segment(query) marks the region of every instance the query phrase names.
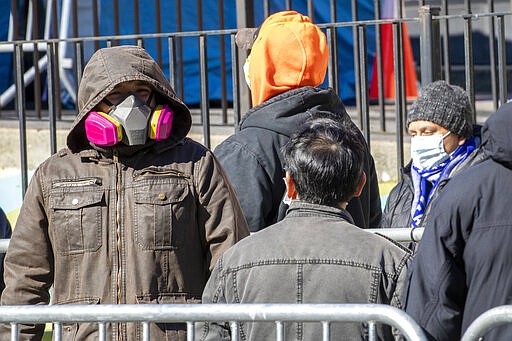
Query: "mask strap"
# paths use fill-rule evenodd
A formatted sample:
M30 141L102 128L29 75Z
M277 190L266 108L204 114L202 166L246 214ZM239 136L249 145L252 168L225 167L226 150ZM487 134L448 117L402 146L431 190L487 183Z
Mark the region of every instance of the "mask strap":
M448 131L447 133L442 136L443 141L444 139L444 138L448 136L450 133L451 135L451 131Z
M109 106L110 110L111 110L116 107L116 106L107 99L105 98L104 98L100 101L103 102L107 105Z

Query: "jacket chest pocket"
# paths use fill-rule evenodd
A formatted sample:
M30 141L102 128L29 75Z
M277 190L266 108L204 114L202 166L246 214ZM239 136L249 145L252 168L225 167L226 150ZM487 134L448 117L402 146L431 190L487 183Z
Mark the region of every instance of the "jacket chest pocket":
M135 203L134 212L135 228L134 230L136 243L144 250L169 250L182 246L185 236L187 226L193 224L193 200L191 197L188 183L185 179L173 178L172 180L162 183L148 181L134 186L134 193Z
M53 191L50 194L50 207L52 211L51 223L50 225L53 230L54 247L59 254L64 255L69 255L96 251L102 246L102 208L106 207L103 190L84 191L84 189L80 190L72 189L61 191Z

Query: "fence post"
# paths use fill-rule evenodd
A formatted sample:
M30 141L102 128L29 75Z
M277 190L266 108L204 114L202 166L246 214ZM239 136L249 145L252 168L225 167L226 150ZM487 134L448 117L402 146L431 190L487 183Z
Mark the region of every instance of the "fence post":
M237 28L255 27L254 16L254 4L253 0L236 0L236 6ZM240 71L239 77L240 105L240 115L242 116L251 108L250 101L250 94L248 86L246 84L244 73ZM248 51L240 51L238 59L238 65L232 65L232 67L241 67L243 66L248 55Z
M441 60L441 52L440 25L438 19L433 19L433 16L438 16L440 13L440 8L427 5L419 7L419 14L421 25L420 39L421 71L421 83L422 87L434 81L441 79Z

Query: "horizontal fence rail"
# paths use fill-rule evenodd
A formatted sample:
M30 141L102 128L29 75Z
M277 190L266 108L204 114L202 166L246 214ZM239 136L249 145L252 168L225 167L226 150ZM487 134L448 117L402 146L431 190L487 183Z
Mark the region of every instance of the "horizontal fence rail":
M471 323L460 341L471 341L482 340L485 334L492 329L501 325L506 324L512 323L512 305L505 306L501 306L493 308L487 311L481 315Z
M149 340L149 322L187 322L187 339L191 341L195 339L194 330L194 322L213 321L223 321L230 322L232 334L232 340L239 340L236 332L238 322L276 322L276 340L284 340L284 328L280 327L281 322L318 322L323 324L323 340L329 340L329 322L369 322L369 330L376 323L381 323L389 325L397 329L407 340L421 341L426 340L424 333L414 320L404 312L391 306L376 304L198 304L177 304L171 305L163 304L129 305L101 305L101 309L93 305L28 306L0 306L0 322L11 324L11 340L17 340L17 325L25 323L43 323L50 322L54 323L54 331L61 331L61 323L95 322L99 324L100 340L106 340L105 330L107 322L119 323L128 322L138 322L143 324L143 340ZM54 340L60 340L62 335L54 335Z

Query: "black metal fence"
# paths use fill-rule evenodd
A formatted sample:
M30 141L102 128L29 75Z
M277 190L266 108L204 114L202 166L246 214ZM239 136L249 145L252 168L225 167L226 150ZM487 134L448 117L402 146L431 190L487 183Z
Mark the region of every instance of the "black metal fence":
M93 36L81 38L78 23L79 12L78 1L62 1L61 14L67 4L67 13L71 13L73 28L67 38L53 38L51 32L58 32L61 21L57 9L57 0L48 0L43 8L37 0L30 0L26 9L28 25L21 29L17 20L13 20L10 30L13 40L0 42L0 52L11 54L13 61L13 86L0 96L0 119L18 119L20 130L20 147L23 194L27 186L27 166L26 119L49 120L51 153L57 152L56 122L63 119L63 112L73 112L73 105L62 103L62 86L66 87L73 101L88 54L100 47L123 44L156 45L156 61L166 68L172 85L186 102L188 95L185 90L183 54L184 43L196 46L198 55L200 102L192 104L195 113L194 124L202 126L205 145L210 146L211 125L236 125L249 106L249 96L241 71L246 51L237 49L234 39L237 29L223 27L225 6L222 0L218 0L218 13L208 13L208 17L217 15L220 28L203 30L203 1L198 1L197 30L182 32L181 1L176 0L176 32L162 32L160 9L163 2L156 0L154 4L154 33L140 33L141 14L138 1L133 2L134 23L133 34L121 34L119 20L121 11L118 0L112 2L115 35L99 36L99 23L98 0L92 0ZM400 6L397 19L381 19L379 0L374 1L374 20L360 20L355 0L351 1L352 21L338 21L335 0L329 2L331 22L317 23L326 33L331 52L326 83L337 90L341 81L338 72L338 61L349 54L354 61L356 120L368 141L371 141L370 119L379 121L377 132L395 131L396 135L397 170L404 164L404 123L408 102L405 87L407 81L404 69L404 28L411 33L417 77L422 85L441 78L455 82L454 59L450 33L456 28L463 33L463 47L457 46L457 53L463 56L464 87L468 92L474 105L478 94L483 94L492 100L494 108L507 101L510 78L510 32L506 25L512 16L512 12L494 12L494 1L486 1L489 12L474 14L471 10L471 2L467 0L459 4L459 14L449 14L448 1L444 0L440 4L426 5L424 1L419 1L412 16L407 17ZM386 25L391 26L392 37L395 98L391 100L384 95L384 79L381 29ZM262 6L264 15L283 9L294 9L292 1L285 1L281 8L273 8L270 1L257 2L236 0L238 26L253 25L256 11L246 10ZM369 90L369 49L375 51L375 68L378 81L378 97L370 101ZM352 30L353 46L352 51L337 51L337 36L340 30ZM211 99L208 79L214 75L220 79L221 96L219 102ZM484 69L490 80L484 88L480 85L475 94L475 71ZM216 62L221 66L213 71L208 67L212 60L209 52L212 41L219 45ZM482 22L487 28L486 42L479 40L476 47L472 36L481 31ZM487 65L475 64L474 50L481 54L482 50L488 53ZM315 18L313 0L306 2L308 15ZM12 1L11 10L14 19L19 17L17 1ZM71 58L63 58L61 51L65 48L71 51ZM375 35L375 46L370 46L368 32ZM46 14L45 26L41 24L41 13ZM394 124L391 130L387 123L390 118ZM212 122L213 113L220 117ZM67 76L72 82L64 82Z

